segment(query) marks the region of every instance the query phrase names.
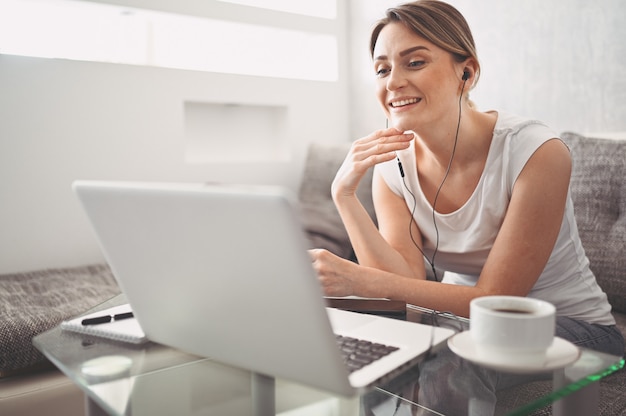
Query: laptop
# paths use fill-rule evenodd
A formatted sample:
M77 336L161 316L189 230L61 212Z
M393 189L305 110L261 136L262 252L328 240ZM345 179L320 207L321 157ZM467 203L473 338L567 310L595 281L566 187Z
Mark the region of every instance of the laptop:
M73 187L92 225L106 259L138 322L150 340L194 354L265 375L294 381L345 396L358 394L393 377L417 362L434 347L438 346L453 334L452 330L327 307L307 250L308 243L300 223L295 198L285 188L269 186L210 185L195 183L157 183L76 181ZM392 350L377 361L356 370L347 368L337 343L337 334L390 346Z

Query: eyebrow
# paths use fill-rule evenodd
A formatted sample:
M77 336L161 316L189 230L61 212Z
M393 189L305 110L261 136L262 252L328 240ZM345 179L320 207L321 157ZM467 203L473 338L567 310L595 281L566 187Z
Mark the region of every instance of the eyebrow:
M399 53L400 57L403 57L414 52L418 50L430 50L425 46L415 46L402 51ZM377 61L382 60L386 60L388 59L387 55L380 55L373 60Z

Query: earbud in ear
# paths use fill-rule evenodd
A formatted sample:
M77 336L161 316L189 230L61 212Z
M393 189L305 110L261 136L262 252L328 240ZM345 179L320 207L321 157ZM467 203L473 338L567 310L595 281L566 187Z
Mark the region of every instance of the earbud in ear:
M462 80L464 81L468 80L470 76L470 72L467 70L466 69L463 73Z

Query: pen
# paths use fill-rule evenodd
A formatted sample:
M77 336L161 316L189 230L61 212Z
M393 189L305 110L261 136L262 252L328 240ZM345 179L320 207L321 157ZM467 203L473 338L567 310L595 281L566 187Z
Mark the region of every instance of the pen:
M82 325L94 325L106 323L113 321L121 320L131 318L133 317L133 313L131 312L122 313L113 315L106 315L90 318L83 319L81 322Z

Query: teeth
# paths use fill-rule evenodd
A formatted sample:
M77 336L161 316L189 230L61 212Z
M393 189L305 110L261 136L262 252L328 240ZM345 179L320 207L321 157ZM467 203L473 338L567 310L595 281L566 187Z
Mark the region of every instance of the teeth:
M391 106L395 108L405 106L411 104L417 103L420 100L416 98L414 98L412 99L402 100L394 102L391 103Z

